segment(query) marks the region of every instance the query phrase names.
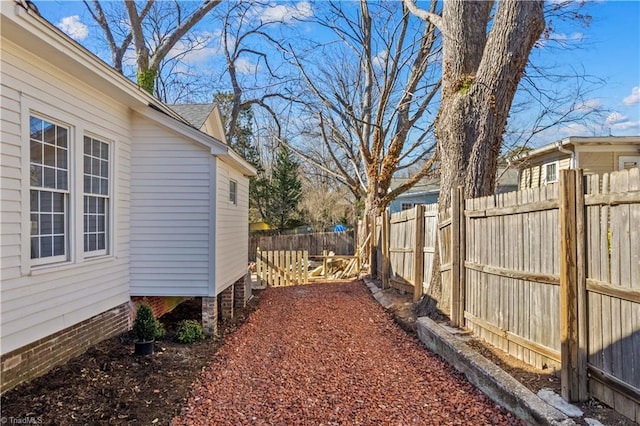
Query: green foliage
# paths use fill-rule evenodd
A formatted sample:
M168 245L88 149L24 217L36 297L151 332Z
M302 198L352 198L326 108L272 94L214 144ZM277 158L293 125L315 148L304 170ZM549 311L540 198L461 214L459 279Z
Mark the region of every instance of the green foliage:
M156 325L151 308L145 301L138 306L135 319L134 321L133 330L139 341L153 341L156 334Z
M199 322L194 320L184 320L179 323L177 333L177 338L178 342L183 343L192 343L204 339L203 329Z
M166 330L163 324L159 320L155 320L155 340L163 340L166 334Z
M282 144L279 148L268 187L270 195L266 220L271 226L281 230L289 227L297 220L299 215L298 206L302 196L302 185L299 176L299 165L286 145Z
M157 70L137 70L137 83L139 87L151 94L153 94L154 90L155 82L157 75Z

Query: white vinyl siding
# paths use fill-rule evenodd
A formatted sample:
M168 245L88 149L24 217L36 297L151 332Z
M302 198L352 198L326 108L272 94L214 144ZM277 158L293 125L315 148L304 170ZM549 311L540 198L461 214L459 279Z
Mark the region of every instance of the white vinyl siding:
M216 213L216 290L216 295L246 274L248 261L248 179L228 165L218 159L217 168L218 207ZM237 201L235 205L229 202L229 184L231 180L236 181Z
M71 75L64 73L30 53L28 49L3 39L1 63L1 152L0 160L1 210L0 272L2 276L1 299L2 354L6 353L127 302L129 277L128 235L130 136L129 110ZM77 163L81 157L71 155L69 187L70 208L69 261L61 266L33 266L30 257L30 224L29 139L26 131L30 114L37 112L73 125L74 145L85 131L106 135L114 141L115 166L119 177L114 193L117 220L114 220L114 256L92 260L83 258L82 241L82 204L77 197L82 195L82 168Z
M143 296L205 296L209 294L210 281L210 212L213 208L210 191L215 178L211 171L210 163L212 158L208 149L168 130L139 115L134 115L134 131L131 218L132 222L131 243L131 294Z

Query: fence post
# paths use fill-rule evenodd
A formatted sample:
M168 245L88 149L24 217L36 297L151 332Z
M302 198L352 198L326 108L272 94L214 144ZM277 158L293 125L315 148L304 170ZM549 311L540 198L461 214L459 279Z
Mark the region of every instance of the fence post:
M414 255L413 270L414 274L413 278L414 286L414 293L413 298L415 302L422 297L423 293L424 269L424 205L420 204L416 204L415 209L415 221L416 221L414 229L415 233L414 238L413 257Z
M584 214L584 208L578 213L576 204L577 174L576 170L560 170L560 207L559 211L560 219L560 280L561 374L561 396L568 401L579 401L586 388L586 383L582 384L586 379L586 365L579 365L585 361L585 357L579 355L580 351L579 312L580 312L579 304L578 265L577 241L578 237L577 216Z
M459 206L458 211L459 217L458 226L459 230L458 235L458 242L457 255L459 260L458 289L459 296L458 311L458 326L462 328L465 324L464 311L465 313L466 287L466 271L465 267L466 255L466 232L465 209L464 187L461 186L457 188Z
M389 277L390 263L389 242L390 234L389 236L390 228L390 219L388 210L385 210L382 215L381 231L382 257L382 277L381 275L382 287L384 289L389 288Z
M258 286L262 286L261 267L262 260L261 257L261 252L259 247L257 247L256 250L256 278L257 284Z
M461 316L460 307L460 244L460 188L455 188L451 190L451 242L450 246L451 272L451 325L458 328L461 324Z
M589 400L587 367L588 353L587 291L586 286L586 263L587 253L585 216L586 218L585 201L584 178L582 169L575 170L576 176L576 208L576 215L577 283L577 297L578 309L577 313L578 327L578 356L577 360L578 376L578 401L584 401Z
M377 237L377 232L376 215L372 214L370 215L371 237L369 249L369 254L370 274L372 278L377 278L377 250L378 246Z

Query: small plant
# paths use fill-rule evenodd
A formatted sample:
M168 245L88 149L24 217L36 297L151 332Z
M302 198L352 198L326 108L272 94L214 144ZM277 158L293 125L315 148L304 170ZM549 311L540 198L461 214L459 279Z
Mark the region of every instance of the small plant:
M184 320L179 323L177 333L177 338L178 342L183 343L192 343L199 340L203 340L204 336L203 329L199 322L194 320Z
M166 334L166 330L164 326L160 321L156 319L155 322L155 340L163 340Z
M135 319L134 321L133 330L139 341L153 341L156 334L156 324L151 307L147 303L143 302L138 306Z

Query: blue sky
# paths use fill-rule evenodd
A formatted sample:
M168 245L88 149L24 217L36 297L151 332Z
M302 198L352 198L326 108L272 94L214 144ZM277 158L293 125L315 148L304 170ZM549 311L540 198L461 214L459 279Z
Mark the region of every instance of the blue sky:
M541 49L538 53L540 62L551 69L561 71L576 70L595 77L587 86L588 92L577 107L586 110L598 108L603 112L588 123L581 122L569 124L540 134L532 143L537 145L571 135L640 135L640 1L589 1L585 9L592 17L590 25L585 27L572 22L554 22L551 39L568 43L570 49ZM43 16L85 45L95 51L96 42L102 35L80 1L39 1L35 1ZM309 5L305 2L285 2L270 10L273 15L282 16L292 13L305 13ZM213 56L217 49L213 48L209 50ZM321 8L322 1L313 5Z

